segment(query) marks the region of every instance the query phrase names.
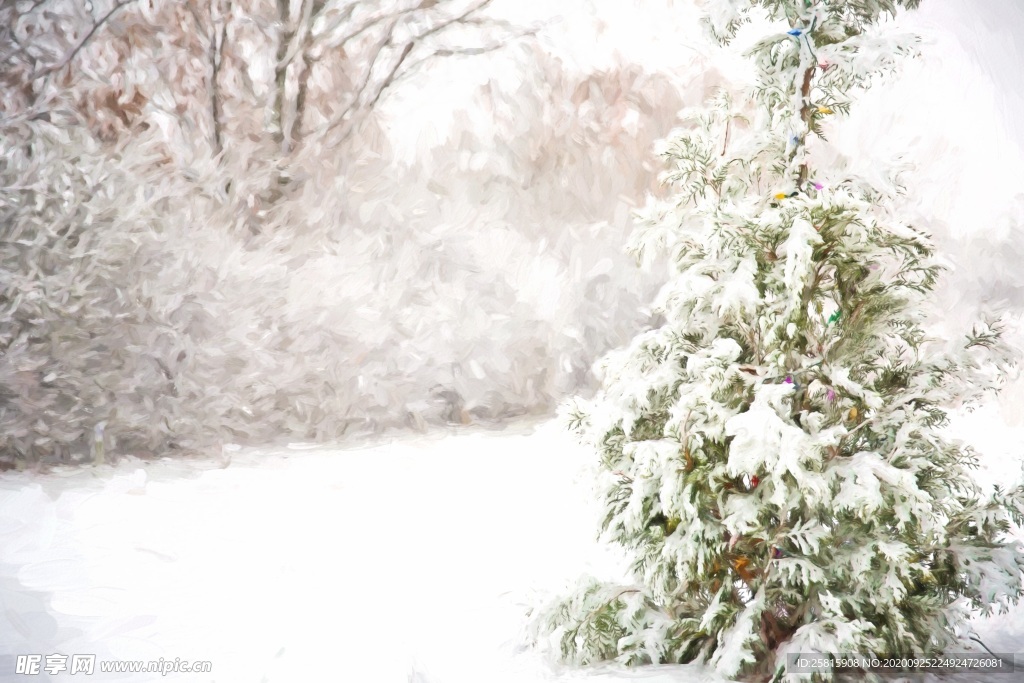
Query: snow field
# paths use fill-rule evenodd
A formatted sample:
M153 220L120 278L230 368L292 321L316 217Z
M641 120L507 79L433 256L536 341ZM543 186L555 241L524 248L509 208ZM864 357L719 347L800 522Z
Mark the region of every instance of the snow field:
M501 432L470 431L396 440L358 448L292 448L249 450L206 460L121 461L118 465L45 474L9 473L0 476L0 655L97 653L99 659L183 659L212 661L212 675L94 675L93 680L197 680L217 682L327 680L415 683L530 683L534 681L723 681L700 666L651 667L632 671L609 665L575 672L549 663L537 653L519 648L525 605L555 593L583 572L613 579L623 571L622 557L594 542L595 505L587 496L590 455L554 422L513 426ZM981 481L1006 481L1020 472L1023 427L1006 427L994 405L957 420L953 432L987 451ZM1024 609L979 622L979 632L996 652L1024 650ZM14 668L10 659L1 662L0 681ZM67 674L31 680L75 680Z

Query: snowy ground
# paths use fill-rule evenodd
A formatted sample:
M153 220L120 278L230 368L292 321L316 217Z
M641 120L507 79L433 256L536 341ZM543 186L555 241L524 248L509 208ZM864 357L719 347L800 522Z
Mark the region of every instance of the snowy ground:
M80 674L13 676L16 654L97 654L97 660L177 658L212 661L212 674L95 674L91 680L294 681L334 680L391 683L528 683L532 681L643 681L657 683L723 680L700 667L661 667L631 671L610 667L586 671L561 670L517 648L524 604L585 572L614 577L621 562L593 541L593 511L586 495L588 456L555 422L519 425L500 432L475 431L396 440L360 448L252 450L206 460L122 461L119 465L42 474L6 473L0 477L0 651L0 680L78 680ZM1023 427L1007 427L994 408L960 421L956 431L988 448L986 479L1004 479L1020 471ZM1010 616L978 623L986 642L997 652L1024 651L1024 609ZM1005 682L1024 679L1023 674L991 678Z

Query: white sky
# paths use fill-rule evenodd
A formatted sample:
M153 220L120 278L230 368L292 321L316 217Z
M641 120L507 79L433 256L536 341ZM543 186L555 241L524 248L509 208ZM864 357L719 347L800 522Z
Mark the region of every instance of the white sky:
M1024 257L1024 247L1018 244L1024 221L1024 133L1019 112L1024 111L1024 3L1017 0L925 0L918 11L901 14L898 25L923 35L922 58L908 63L898 77L859 96L850 119L836 119L829 138L868 172L902 160L917 167L905 179L915 202L907 219L934 234L941 249L957 267L942 296L949 296L950 324L966 324L985 302L1000 303L1024 312L1024 279L1016 272ZM707 46L701 38L693 3L685 0L499 0L494 7L501 15L522 23L544 22L539 41L573 68L602 69L621 59L637 62L650 70L664 70L686 80L695 73L694 60L702 52L717 70L740 75L744 62ZM491 78L508 83L522 77L509 67L509 55L498 51L492 60L471 58L437 63L415 95L391 102L399 135L397 154L411 159L419 148L442 142L453 111L465 106L467 96ZM489 126L489 113L469 107L470 125L482 130Z
M1024 181L1021 159L1024 146L1024 127L1016 123L1024 106L1024 4L1016 0L925 0L918 11L905 14L899 24L926 36L922 60L908 65L896 83L866 93L855 108L853 121L845 122L842 132L849 151L881 160L898 152L919 156L923 146L934 145L934 154L955 161L949 170L941 163L931 171L949 173L957 189L943 187L919 188L928 204L941 207L956 234L968 234L980 229L979 223L991 223ZM544 23L538 40L570 65L585 69L606 68L618 60L634 61L651 70L666 70L684 76L697 52L708 53L696 24L697 15L690 2L666 0L498 0L496 13L524 24ZM400 152L413 155L416 145L435 138L452 121L451 112L463 105L468 94L491 78L512 83L520 76L508 70L507 57L498 52L494 61L470 58L438 62L425 77L416 97L393 101L396 126L401 132ZM720 52L714 56L714 67L727 70L730 66Z

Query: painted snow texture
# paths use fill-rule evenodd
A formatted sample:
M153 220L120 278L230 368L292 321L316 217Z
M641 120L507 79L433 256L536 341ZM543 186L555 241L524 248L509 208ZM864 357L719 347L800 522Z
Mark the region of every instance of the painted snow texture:
M590 362L635 335L659 277L636 271L622 252L631 207L640 204L660 169L649 148L672 127L677 109L699 103L717 84L744 77L742 66L701 42L696 12L686 3L564 2L493 3L495 14L529 25L547 19L530 44L439 64L395 87L341 151L303 156L303 184L276 212L257 216L273 164L247 135L265 124L259 115L240 116L236 154L223 169L213 162L208 129L187 131L156 70L150 70L151 105L119 108L138 130L126 139L125 118L101 106L108 95L94 73L73 82L95 120L79 132L2 113L5 192L29 184L57 200L25 224L24 243L0 245L4 293L0 379L4 450L36 458L96 456L96 425L108 455L165 453L168 446L339 438L350 426L482 421L545 409L589 383ZM617 579L622 562L583 540L596 528L581 475L591 457L553 425L530 436L467 436L449 441L401 441L362 450L299 452L263 449L221 459L122 462L92 471L0 475L0 653L94 653L102 657L210 658L216 680L512 681L577 680L716 681L714 674L689 667L571 672L514 653L524 604L561 592L585 565L598 579ZM1024 8L1013 0L929 0L900 24L925 36L921 58L866 94L832 138L863 173L879 162L906 161L907 219L932 232L953 269L945 281L934 326L951 337L986 309L1024 311L1024 281L1020 277L1024 131L1015 123L1024 99ZM983 412L956 420L952 430L983 452L982 480L1005 483L1018 476L1024 433L1024 383L1017 381ZM977 624L995 651L1024 651L1024 618L1019 610ZM71 216L74 225L103 227L73 239L46 230ZM54 294L58 314L38 328L41 296ZM269 82L267 59L252 57L249 77ZM117 156L103 155L92 134L114 135ZM36 164L13 148L30 138L38 143ZM114 62L116 54L83 55L94 70ZM257 235L245 222L254 215L267 225ZM30 331L60 342L47 349Z
M520 647L526 606L559 593L583 571L602 580L621 580L627 572L625 558L591 540L598 512L591 493L592 454L565 431L559 420L494 432L435 433L342 450L304 447L235 451L204 459L167 458L154 463L131 459L91 470L60 468L46 476L10 472L0 475L0 655L0 680L10 680L14 654L96 654L99 659L183 659L212 661L211 675L154 677L95 674L94 680L298 681L331 679L391 683L530 683L537 681L685 683L726 681L704 666L625 667L606 665L579 670L552 664L541 652ZM956 419L953 430L992 455L979 478L984 484L1019 475L1024 429L1004 427L996 406ZM1019 652L1024 641L1024 609L975 623L984 641L997 652ZM31 680L75 680L69 674L42 674Z

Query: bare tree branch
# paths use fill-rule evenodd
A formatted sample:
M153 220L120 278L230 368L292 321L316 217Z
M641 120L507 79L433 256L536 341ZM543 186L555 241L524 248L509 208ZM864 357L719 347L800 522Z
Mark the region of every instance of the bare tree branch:
M345 121L350 116L361 99L368 86L375 68L386 48L390 45L395 27L398 21L398 17L392 17L390 24L384 34L371 51L372 55L369 63L364 72L361 82L347 105L335 114L328 122L321 126L318 132L322 134L327 134Z
M371 109L376 105L384 91L390 86L394 79L395 75L414 47L414 42L407 42L404 46L402 51L398 58L393 65L388 74L378 87L376 88L376 92L371 100L365 105L364 109Z
M213 16L213 10L215 3L219 6L219 0L210 0L211 30L209 58L211 63L211 75L210 79L211 93L211 114L212 118L215 155L220 155L223 150L222 127L222 110L219 81L219 76L223 61L225 40L226 40L227 25L233 10L232 0L227 0L227 11L219 17L219 27Z
M67 66L90 41L99 29L117 12L137 0L121 0L114 5L111 9L98 20L93 25L83 38L63 57L59 63L43 69L33 74L30 79L35 80L52 74Z
M274 91L272 107L272 120L277 127L271 132L275 142L284 154L288 151L285 133L284 107L287 76L287 66L285 59L290 45L296 33L296 27L291 26L289 14L289 0L277 0L278 16L281 28L275 62L275 70Z
M423 33L415 36L413 40L420 40L436 33L454 24L463 22L479 11L491 4L493 0L480 0L472 5L461 14L455 15L444 21L440 22Z
M308 99L309 79L311 75L314 63L307 51L303 56L303 66L298 77L298 88L296 98L295 114L291 131L293 139L300 138L303 134L303 123Z
M277 64L277 69L287 69L306 42L306 38L310 30L313 11L314 0L303 0L302 11L297 28L293 33L286 53L282 60Z
M321 58L324 51L339 48L376 26L389 20L396 20L420 10L419 6L398 11L392 10L378 13L353 30L334 40L318 39L319 53L316 58ZM347 13L343 17L339 17L330 28L324 31L321 35L328 35L342 25L352 14L351 10L356 5L352 5Z
M464 47L442 48L431 52L409 63L407 67L395 78L391 85L398 84L417 71L419 67L432 60L440 57L463 56L474 56L493 52L508 46L512 42L518 39L535 35L541 29L535 28L519 31L513 35L504 37L500 41L476 47Z
M16 48L6 51L0 58L0 62L7 63L14 62L17 56L21 56L23 63L33 63L37 58L32 53L27 45L17 36L16 29L19 20L31 14L49 0L37 0L32 6L22 12L18 10L15 2L9 2L7 7L2 7L10 18L5 27L0 32L0 38L8 40Z
M420 65L434 57L443 56L451 56L459 54L471 55L480 54L493 51L507 45L509 40L535 34L540 29L530 29L520 34L491 45L475 48L444 48L433 52L411 63L408 68L396 77L394 72L392 72L381 90L374 99L375 104L382 92L394 83L402 80ZM454 16L432 27L428 30L414 37L412 41L417 41L442 31L446 28L455 24L466 24L471 23L484 26L484 21L471 16L489 5L493 0L482 0L469 8L460 15Z
M303 0L301 14L297 28L292 32L286 53L276 66L278 77L277 81L282 101L285 95L284 89L287 84L287 72L295 58L301 51L305 57L305 51L308 45L308 39L314 13L315 0ZM287 154L294 146L294 132L298 115L297 111L292 113L290 118L286 117L283 105L280 110L280 122L282 130L282 152ZM308 72L308 66L303 68ZM296 110L299 108L296 101Z
M368 99L364 96L370 89L370 78L386 47L392 45L394 31L399 19L416 11L433 7L436 3L421 2L417 7L391 14L390 23L385 33L386 38L378 42L373 51L373 58L355 95L346 107L339 112L319 130L326 134L342 125L341 133L335 141L327 146L333 147L344 142L353 134L368 112L376 106L382 96L405 72L401 68L418 42L449 27L462 22L489 5L494 0L479 0L461 12L444 19L408 39L387 73L372 89L373 93ZM381 20L379 16L366 22L358 29L348 34L344 40L350 40ZM358 105L361 115L355 110ZM417 60L417 64L424 60Z
M317 36L318 39L324 36L329 36L348 21L352 16L357 5L357 3L352 3L333 20L330 26L329 26ZM330 43L329 47L337 47Z
M185 3L196 26L196 34L205 35L207 58L209 65L208 84L209 94L208 98L211 122L211 142L215 156L220 154L223 149L219 80L218 76L223 55L223 42L226 29L226 20L222 20L218 28L217 14L216 10L219 6L221 0L207 0L207 10L209 17L209 28L199 13L197 1L192 1ZM230 0L228 13L230 13Z

